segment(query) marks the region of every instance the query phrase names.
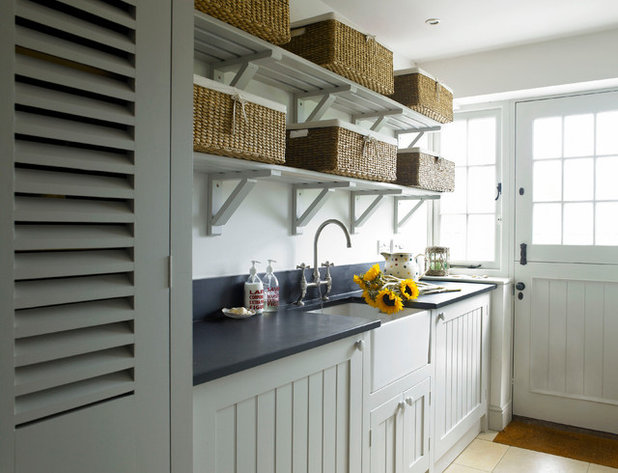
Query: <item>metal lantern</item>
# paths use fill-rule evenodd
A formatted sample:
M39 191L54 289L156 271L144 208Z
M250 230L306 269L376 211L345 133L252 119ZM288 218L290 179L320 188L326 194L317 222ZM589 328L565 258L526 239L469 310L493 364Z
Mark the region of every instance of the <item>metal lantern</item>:
M449 248L445 247L433 246L435 247L427 247L425 254L426 275L431 276L445 276L449 274L450 262L449 264L450 259Z

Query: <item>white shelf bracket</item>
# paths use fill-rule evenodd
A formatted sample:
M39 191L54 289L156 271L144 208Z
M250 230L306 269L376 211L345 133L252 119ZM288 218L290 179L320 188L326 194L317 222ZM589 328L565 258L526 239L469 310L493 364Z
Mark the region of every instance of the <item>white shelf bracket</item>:
M274 50L267 50L258 53L222 61L213 65L217 70L222 71L238 66L240 63L240 68L236 73L229 85L244 90L248 85L258 71L261 64L277 61L281 59L281 52Z
M377 119L373 126L378 122L381 124L385 124L385 121L390 117L394 117L403 115L404 113L402 109L394 109L376 113L367 113L357 114L352 116L352 120L354 124L358 124L358 122L362 120L366 120Z
M440 131L441 127L442 126L431 126L427 127L422 127L396 130L395 133L397 136L403 134L433 132Z
M386 117L382 116L383 117L378 117L371 127L371 131L374 131L378 132L385 126L387 121Z
M349 85L344 85L335 87L299 93L295 94L294 99L295 109L294 122L300 122L300 117L298 111L298 101L304 98L312 98L321 97L320 101L311 112L305 121L316 121L321 119L328 110L335 102L338 95L349 93L356 93L356 87Z
M420 139L424 136L425 132L424 131L420 131L418 134L410 144L408 147L408 149L412 149Z
M336 99L336 95L332 94L327 94L329 95L324 95L320 101L310 114L307 119L308 122L320 120L329 108L332 106Z
M357 229L366 223L370 216L374 214L383 198L388 195L397 195L402 193L402 190L398 189L394 189L390 190L378 190L356 191L352 191L350 194L350 217L351 222L350 229L350 233L355 234ZM357 219L357 201L359 196L371 196L375 198L372 201L362 214Z
M248 85L255 75L259 69L258 65L252 62L248 62L243 64L232 80L230 84L233 87L244 90Z
M425 201L430 200L436 200L441 197L438 195L430 195L426 196L395 196L394 201L394 233L397 234L402 226L404 226ZM404 216L400 220L399 213L399 202L403 200L416 200L418 201L414 207Z
M292 189L292 235L298 235L302 234L303 227L305 227L323 206L331 192L338 188L346 188L353 187L355 183L347 182L334 182L330 183L321 183L293 184ZM298 215L299 199L299 194L305 189L320 189L319 193L312 201L301 215Z
M207 235L211 236L220 235L222 232L222 227L226 224L245 198L253 188L259 179L280 175L280 171L270 170L230 172L208 174L207 183L208 200L207 205ZM218 181L237 180L239 181L235 187L216 213L214 210L214 205L215 199L219 197L220 189Z

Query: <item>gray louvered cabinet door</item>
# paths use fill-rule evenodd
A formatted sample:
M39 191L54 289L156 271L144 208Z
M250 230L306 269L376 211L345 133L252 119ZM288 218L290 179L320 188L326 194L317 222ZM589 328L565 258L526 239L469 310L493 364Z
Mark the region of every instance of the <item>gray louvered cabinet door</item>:
M3 65L0 80L2 98L0 120L1 255L0 392L0 471L23 473L169 471L169 288L168 283L170 171L170 0L13 0L2 2L0 37Z

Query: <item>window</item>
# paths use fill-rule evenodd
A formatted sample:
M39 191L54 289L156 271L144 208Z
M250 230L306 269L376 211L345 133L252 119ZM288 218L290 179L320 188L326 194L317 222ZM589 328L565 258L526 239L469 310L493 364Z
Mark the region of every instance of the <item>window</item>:
M470 265L481 264L483 268L499 268L499 244L500 232L497 223L499 219L499 206L496 199L500 160L500 109L476 112L457 113L454 122L443 126L440 136L441 156L455 162L455 192L443 194L437 207L435 235L436 244L450 248L450 255L452 263Z
M532 243L540 245L586 245L605 246L618 245L618 187L615 182L618 171L618 110L595 113L582 113L538 118L533 121L532 158L533 193L532 200Z

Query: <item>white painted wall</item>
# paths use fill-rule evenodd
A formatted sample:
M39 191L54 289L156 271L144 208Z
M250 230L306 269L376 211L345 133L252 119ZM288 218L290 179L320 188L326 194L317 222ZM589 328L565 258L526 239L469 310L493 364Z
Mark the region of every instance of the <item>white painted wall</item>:
M205 219L206 175L195 173L194 178L193 221L193 279L247 273L252 259L262 261L258 272L264 272L267 259L276 259L275 271L293 269L302 262L313 265L313 240L316 228L327 218L339 218L349 229L349 191L335 191L329 200L305 229L303 234L292 236L290 230L291 208L291 190L289 185L275 182L259 182L224 228L221 236L207 236ZM377 239L387 241L396 237L397 242L417 252L423 252L427 244L427 222L426 203L416 212L412 219L397 236L393 235L393 197L386 197L381 203L377 211L352 239L352 247L348 250L342 230L334 225L327 226L321 234L319 245L319 262L331 261L339 265L381 260L377 250ZM413 202L402 202L399 207L404 211L412 206ZM318 191L306 191L305 199L315 195ZM368 204L370 197L362 197ZM223 188L226 193L231 183Z
M618 78L618 55L615 48L618 43L618 28L600 32L490 51L423 63L419 66L453 88L456 99L517 91L521 91L601 80L605 81Z

